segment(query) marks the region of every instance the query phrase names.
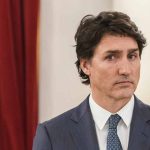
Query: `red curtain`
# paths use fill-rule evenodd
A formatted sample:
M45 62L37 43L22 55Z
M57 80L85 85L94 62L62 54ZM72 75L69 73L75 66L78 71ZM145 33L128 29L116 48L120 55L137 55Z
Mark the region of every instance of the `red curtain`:
M36 49L37 27L39 0L0 0L0 150L31 150L33 138L35 130L37 123L37 115L38 111L37 106L37 82Z

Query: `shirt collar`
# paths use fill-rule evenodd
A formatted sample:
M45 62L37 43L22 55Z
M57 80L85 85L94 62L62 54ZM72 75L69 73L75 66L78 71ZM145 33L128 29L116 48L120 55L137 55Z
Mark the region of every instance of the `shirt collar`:
M131 123L132 116L134 107L134 96L132 96L130 100L122 109L117 112L118 116L119 114L120 116L127 127L129 127Z
M97 104L93 99L91 94L90 93L89 102L90 107L93 117L93 118L96 124L99 128L101 130L103 129L108 119L112 113L106 110ZM120 110L117 113L122 119L124 123L127 127L129 127L131 122L133 112L134 104L134 96L132 96L130 101Z

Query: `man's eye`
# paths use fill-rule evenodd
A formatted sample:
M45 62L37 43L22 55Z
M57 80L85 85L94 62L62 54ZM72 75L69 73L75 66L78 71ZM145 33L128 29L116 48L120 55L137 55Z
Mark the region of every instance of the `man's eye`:
M109 55L105 58L108 60L113 60L117 57L114 55Z
M136 54L132 54L127 57L132 60L133 60L137 58L137 55Z

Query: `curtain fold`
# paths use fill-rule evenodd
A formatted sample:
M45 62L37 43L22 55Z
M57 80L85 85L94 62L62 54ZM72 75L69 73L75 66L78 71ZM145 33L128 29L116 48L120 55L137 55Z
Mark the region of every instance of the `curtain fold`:
M37 76L37 65L36 58L37 53L36 49L37 41L37 28L39 5L39 0L0 0L0 150L31 150L33 137L34 135L37 123L38 113Z

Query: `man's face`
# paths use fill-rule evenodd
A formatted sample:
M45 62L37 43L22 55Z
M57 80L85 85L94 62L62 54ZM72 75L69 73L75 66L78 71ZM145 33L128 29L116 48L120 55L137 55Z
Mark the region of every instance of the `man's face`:
M137 43L133 38L129 37L109 35L108 34L103 37L98 45L95 50L93 58L89 61L90 60L81 60L81 67L84 72L89 76L90 80L90 84L92 91L92 93L97 95L104 99L110 99L118 100L131 98L137 86L139 80L140 74L140 60L139 51Z

